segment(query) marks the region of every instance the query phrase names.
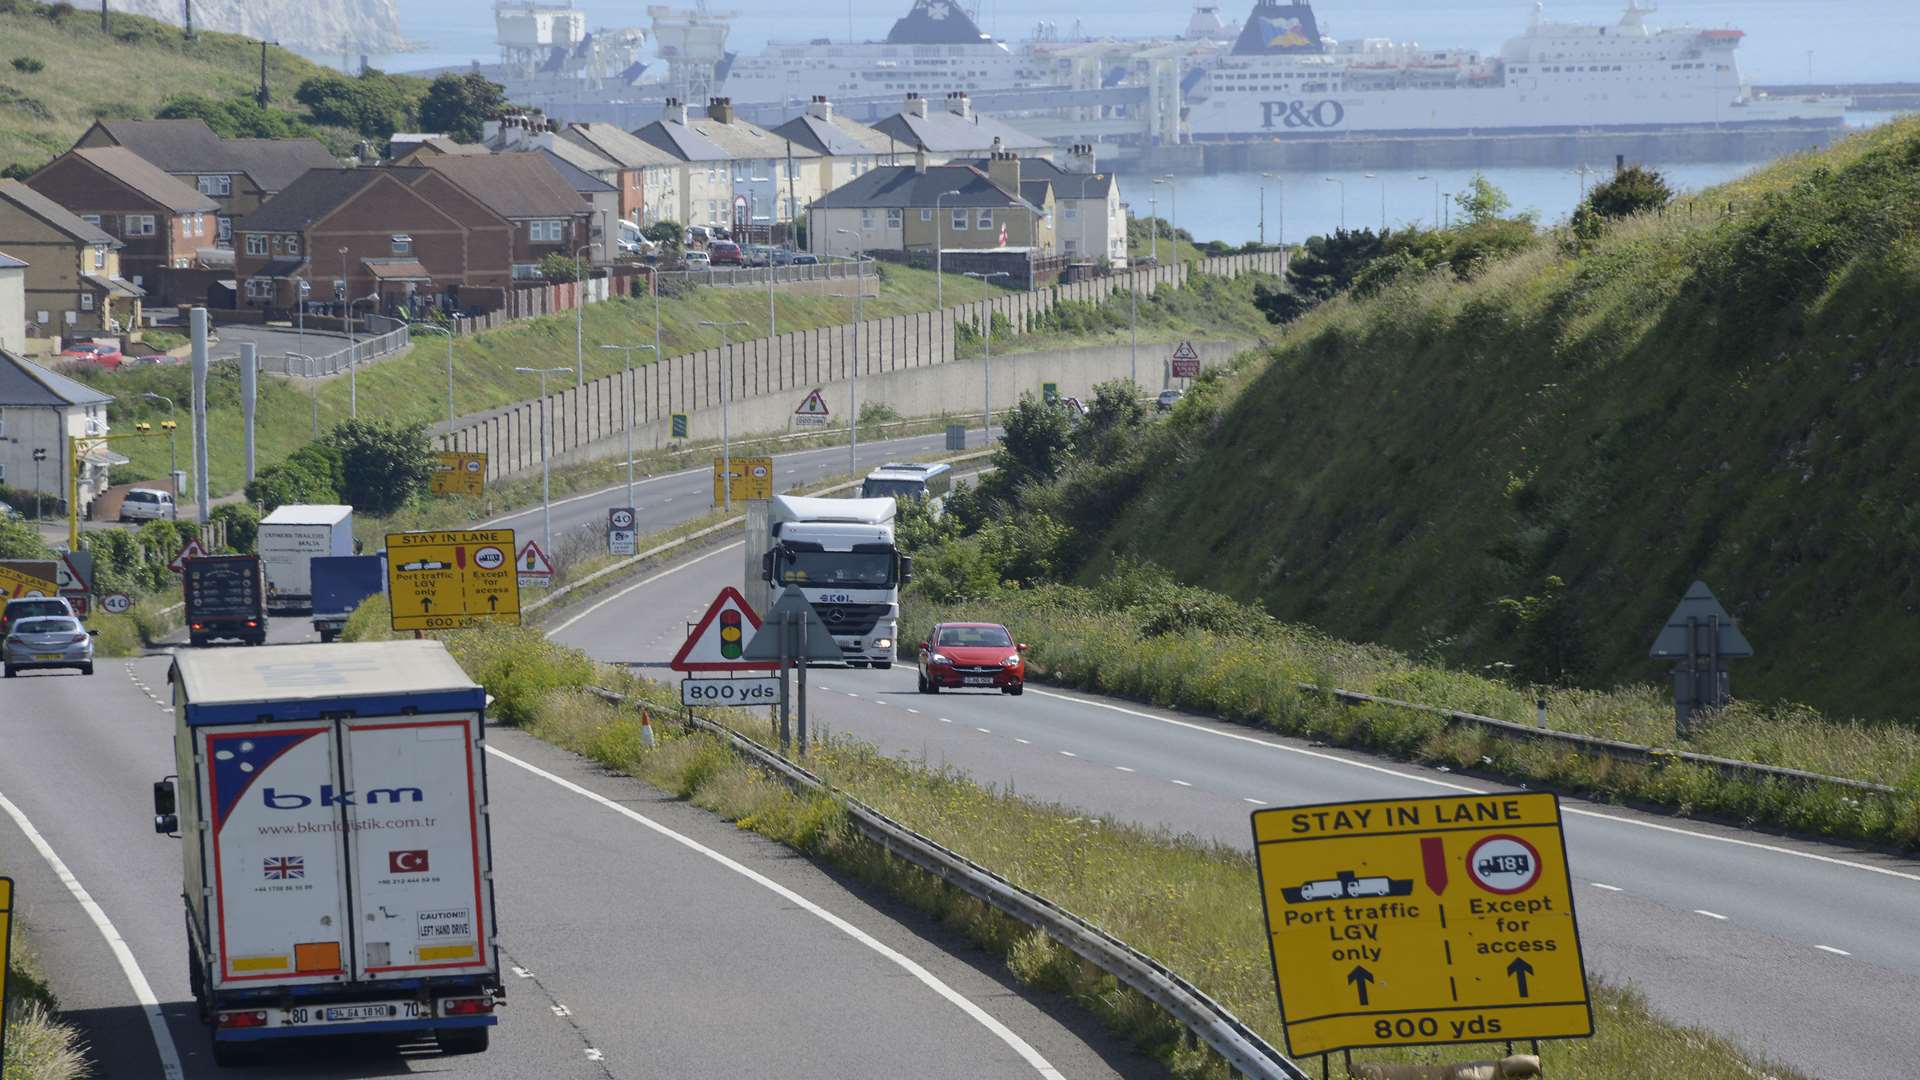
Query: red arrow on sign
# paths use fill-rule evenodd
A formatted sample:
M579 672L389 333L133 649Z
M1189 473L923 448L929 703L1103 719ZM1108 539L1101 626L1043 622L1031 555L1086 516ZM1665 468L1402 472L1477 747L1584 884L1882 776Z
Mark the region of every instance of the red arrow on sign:
M1420 840L1425 881L1436 896L1444 894L1448 884L1448 871L1443 840L1438 837L1427 837Z

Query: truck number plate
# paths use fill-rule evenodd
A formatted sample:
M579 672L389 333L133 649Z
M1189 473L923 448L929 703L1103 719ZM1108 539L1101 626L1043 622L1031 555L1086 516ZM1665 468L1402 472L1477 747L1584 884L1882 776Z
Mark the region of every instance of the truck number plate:
M967 676L962 679L964 685L975 686L991 686L995 680L990 676Z
M374 1019L384 1019L394 1014L393 1007L383 1004L339 1007L328 1007L325 1011L326 1018L329 1022Z

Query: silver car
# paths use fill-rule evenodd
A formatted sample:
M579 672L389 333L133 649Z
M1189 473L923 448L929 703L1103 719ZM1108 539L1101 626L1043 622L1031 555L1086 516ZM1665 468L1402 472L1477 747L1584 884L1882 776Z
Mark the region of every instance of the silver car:
M94 667L93 633L84 628L77 619L65 616L41 616L20 619L13 623L0 647L0 656L4 661L4 677L13 679L18 671L39 668L74 668L84 675L92 675Z

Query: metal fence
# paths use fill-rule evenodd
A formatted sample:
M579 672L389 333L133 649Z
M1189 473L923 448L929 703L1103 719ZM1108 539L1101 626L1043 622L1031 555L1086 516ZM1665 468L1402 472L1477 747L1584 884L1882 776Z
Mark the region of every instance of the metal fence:
M775 284L782 284L845 279L870 276L867 266L872 260L845 261L837 260L809 265L766 267L741 267L711 268L706 270L662 271L657 274L660 281L671 286L675 284L720 287L766 286L770 274Z
M312 378L337 374L350 368L404 350L410 343L410 330L403 325L398 329L354 342L347 348L320 355L287 354L280 356L261 356L260 363L261 371L288 376Z

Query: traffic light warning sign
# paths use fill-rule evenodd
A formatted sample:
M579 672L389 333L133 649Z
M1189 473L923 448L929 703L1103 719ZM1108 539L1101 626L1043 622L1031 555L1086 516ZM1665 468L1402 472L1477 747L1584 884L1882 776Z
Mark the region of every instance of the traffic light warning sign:
M672 669L684 672L775 669L777 661L745 659L745 654L748 643L761 626L760 620L739 592L727 586L719 594L670 663Z

